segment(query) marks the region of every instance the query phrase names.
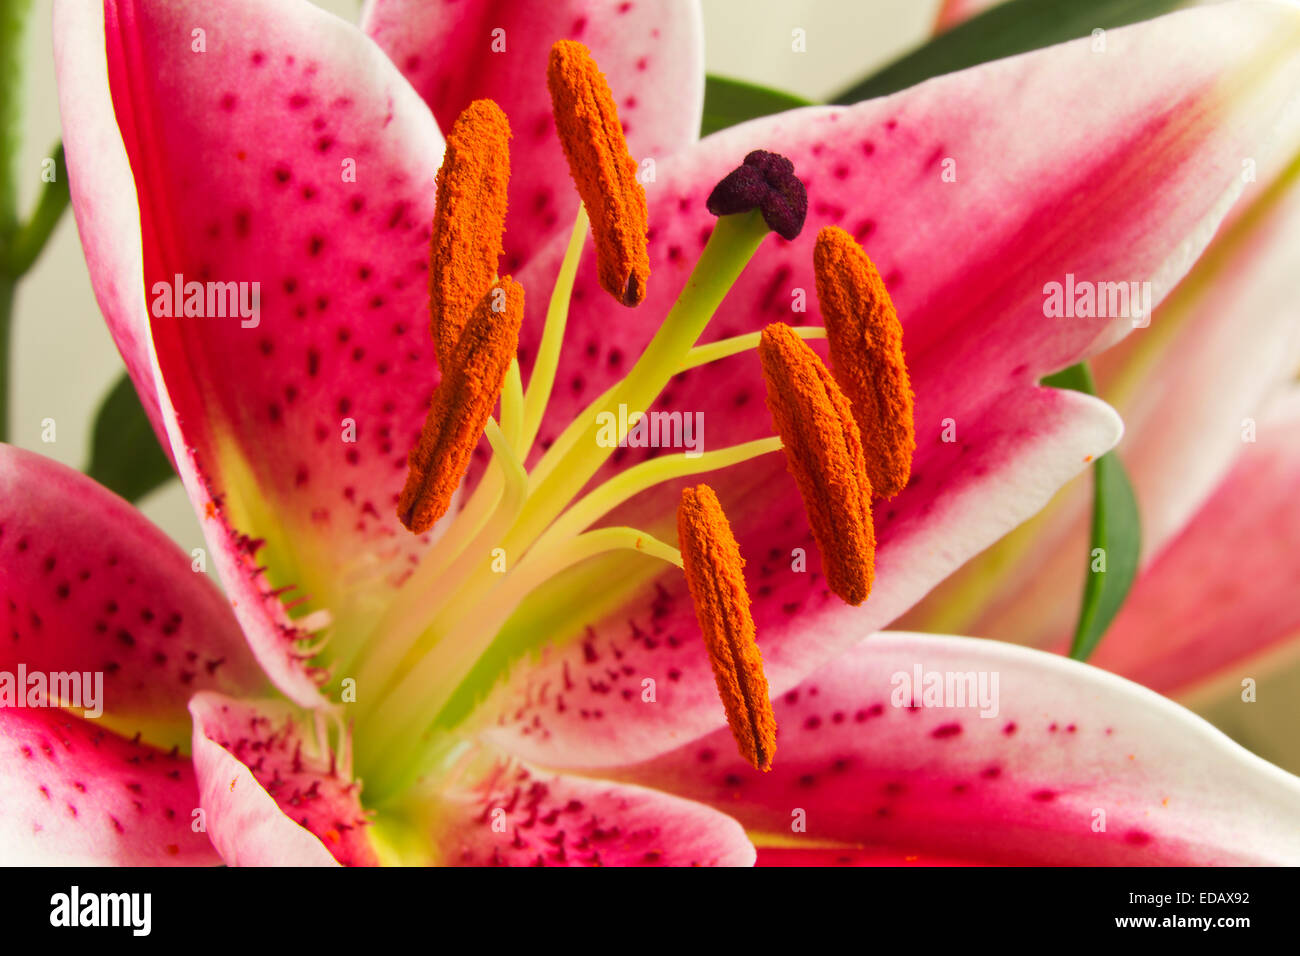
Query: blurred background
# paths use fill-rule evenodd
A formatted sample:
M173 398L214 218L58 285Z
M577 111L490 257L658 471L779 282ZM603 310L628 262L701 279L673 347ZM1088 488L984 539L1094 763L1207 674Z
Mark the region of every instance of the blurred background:
M72 215L65 215L36 267L21 281L15 311L11 424L14 443L78 468L85 464L94 412L123 367L93 297ZM929 37L939 13L941 0L703 0L707 71L787 91L812 100L824 100ZM1257 754L1300 774L1300 666L1293 664L1259 675L1258 702L1243 705L1236 680L1200 690L1195 698L1183 701ZM50 0L38 0L27 47L27 98L22 158L22 208L29 208L41 185L41 165L60 136L50 28ZM174 481L142 500L141 509L187 551L204 543L180 484ZM316 0L319 6L355 22L360 0ZM809 55L791 53L791 30L805 29ZM44 419L56 422L56 441L42 441Z

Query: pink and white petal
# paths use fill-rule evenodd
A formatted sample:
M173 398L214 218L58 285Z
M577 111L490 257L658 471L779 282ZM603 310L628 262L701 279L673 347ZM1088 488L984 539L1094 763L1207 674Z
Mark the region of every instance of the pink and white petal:
M135 238L140 232L139 204L133 184L132 171L114 117L104 53L105 39L102 12L98 4L80 3L75 0L55 0L53 39L66 160L70 168L69 186L80 239L97 302L147 414L168 456L172 449L161 420L157 391L149 358L148 311L144 300L142 247Z
M1241 186L1239 157L1272 136L1300 136L1300 130L1280 123L1297 95L1268 74L1245 96L1236 87L1261 62L1222 44L1225 31L1261 50L1277 35L1300 32L1300 11L1250 3L1242 8L1193 12L1109 34L1107 57L1097 57L1086 42L1046 50L935 80L896 96L851 107L794 111L725 131L662 165L652 191L653 252L660 277L641 309L663 314L710 228L703 201L710 185L751 148L766 147L790 154L810 186L811 218L803 236L791 244L769 240L723 304L714 329L719 336L748 331L769 320L794 320L791 291L812 288L811 245L820 222L840 222L858 235L878 262L898 306L916 401L918 445L910 487L879 509L877 593L860 613L835 606L818 581L790 571L792 550L811 546L800 504L778 456L711 476L751 561L766 558L755 583L761 645L776 686L786 689L862 635L889 623L949 573L1044 505L1057 488L1118 439L1118 421L1104 405L1037 388L1041 375L1082 359L1133 328L1130 318L1046 318L1043 285L1072 273L1095 280L1151 280L1157 302L1204 246ZM535 667L521 667L492 703L493 740L525 757L558 766L590 765L694 735L720 714L679 581L661 578L657 594L643 575L639 601L605 618L593 612L552 632L563 646ZM626 367L651 329L606 322L589 262L581 269L568 350L549 424L551 436ZM712 448L770 432L756 360L743 355L677 379L661 409L704 413ZM633 503L616 517L656 530L671 514L671 490ZM646 715L638 693L616 682L668 676L673 702ZM626 708L642 708L631 740L622 720L600 721ZM941 159L958 158L958 182L943 183ZM1300 83L1300 56L1276 72ZM1001 105L1014 96L1025 108L1010 118Z
M994 641L904 633L873 635L776 702L779 747L772 772L760 775L738 758L733 740L724 729L657 759L610 775L703 801L737 817L761 845L767 833L778 846L835 843L877 854L991 863L1157 865L1295 864L1300 861L1300 780L1256 757L1187 710L1145 688L1070 659ZM984 701L940 697L949 707L907 706L917 670L945 682L984 680Z
M1098 356L1094 366L1099 392L1122 413L1129 435L1120 450L1132 474L1143 509L1144 549L1153 558L1214 491L1242 451L1242 421L1259 414L1280 391L1292 383L1300 366L1300 314L1294 306L1294 251L1300 243L1300 145L1281 176L1250 186L1239 213L1153 318L1151 328L1138 331L1118 347Z
M459 774L457 785L432 791L418 806L415 829L428 837L424 845L431 858L405 861L456 865L595 866L750 866L755 861L754 849L742 827L733 819L699 803L636 786L548 772L490 752L477 753L472 768Z
M370 821L360 803L360 785L348 778L346 769L336 763L334 754L321 754L313 736L304 734L303 714L291 705L277 701L240 701L210 692L195 695L189 707L194 718L194 759L202 805L212 843L228 865L374 865L378 860L368 834Z
M1295 599L1296 581L1300 579L1300 510L1294 499L1300 483L1300 392L1293 392L1259 421L1254 443L1246 444L1238 462L1207 502L1144 571L1091 662L1167 694L1183 693L1300 635L1300 608Z
M1260 172L1260 184L1249 186L1244 200L1197 264L1153 316L1151 324L1095 358L1093 365L1099 393L1123 415L1127 433L1118 450L1130 475L1141 512L1144 566L1154 560L1205 504L1243 452L1242 428L1292 383L1300 361L1300 314L1294 308L1294 253L1300 238L1300 152L1276 175ZM1055 646L1071 628L1082 590L1091 506L1090 487L1080 481L1029 524L968 565L927 599L902 625L923 630L950 629L1043 647Z
M98 722L60 709L0 708L0 799L5 809L0 816L0 860L6 865L208 865L220 862L206 836L191 827L199 799L193 767L186 757L116 734Z
M0 643L0 670L13 674L21 664L29 672L79 674L82 694L94 696L93 674L103 683L99 699L83 709L102 709L104 724L129 736L138 732L153 746L188 748L191 727L185 704L196 690L210 689L232 694L264 693L269 687L224 598L206 575L192 570L191 558L130 505L83 475L42 456L7 445L0 445L0 619L5 637Z
M580 40L589 47L609 81L633 156L658 161L698 139L703 103L703 29L699 0L550 0L544 3L520 3L509 0L467 0L453 3L422 0L371 0L363 14L362 27L388 54L429 105L445 132L471 100L490 97L505 110L513 131L510 207L502 274L517 272L552 234L568 231L579 205L556 134L545 76L550 47L560 39ZM543 303L551 284L535 287Z
M376 45L355 28L300 0L155 3L112 0L103 5L61 1L56 7L57 58L64 125L77 133L67 144L76 213L87 248L120 250L91 260L97 296L124 350L156 352L156 378L176 412L169 439L197 509L226 526L209 538L227 566L256 567L232 546L266 541L258 560L271 568L267 578L226 579L229 590L297 588L305 610L329 609L343 632L352 633L350 600L380 600L426 544L401 530L392 507L405 476L405 454L418 433L437 374L427 332L426 248L442 139L427 109ZM205 282L259 283L260 303L255 317L149 317L142 290L157 304L176 277ZM281 627L275 601L241 600L237 612L251 634ZM149 355L131 354L127 364L147 367Z

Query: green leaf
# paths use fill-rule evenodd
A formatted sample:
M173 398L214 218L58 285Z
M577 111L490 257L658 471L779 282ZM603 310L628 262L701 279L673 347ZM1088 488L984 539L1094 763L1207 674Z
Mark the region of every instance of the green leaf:
M832 103L849 104L899 91L930 78L1032 50L1091 35L1094 29L1109 29L1156 17L1184 4L1187 0L1007 0L939 35L838 95Z
M811 105L810 101L791 94L722 77L710 75L706 77L701 137L752 119L792 109Z
M85 471L89 476L127 500L134 502L175 476L171 463L161 447L129 378L124 373L109 391L99 408L93 427L90 461Z
M1139 512L1133 488L1122 463L1113 451L1098 458L1094 465L1094 492L1091 537L1083 599L1070 654L1073 659L1085 660L1093 653L1129 594L1137 572L1141 541ZM1087 364L1080 363L1044 379L1043 384L1095 395L1095 388Z

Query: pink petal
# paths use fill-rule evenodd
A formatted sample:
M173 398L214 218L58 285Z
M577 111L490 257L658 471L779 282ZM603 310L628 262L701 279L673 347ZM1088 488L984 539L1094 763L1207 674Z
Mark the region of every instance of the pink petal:
M436 375L427 329L425 279L428 231L442 140L426 108L379 49L357 30L299 0L155 3L109 0L102 17L96 4L59 2L55 23L62 109L76 209L100 304L133 370L157 361L156 377L175 412L170 438L195 506L218 525L208 532L225 570L240 568L241 579L225 579L255 645L284 623L276 600L261 596L273 588L296 587L310 610L327 607L341 620L340 594L376 600L402 574L425 544L402 530L392 510ZM254 329L236 318L148 318L141 289L154 301L158 281L260 282L260 321ZM303 682L270 669L288 692L304 702L311 697ZM206 53L192 52L195 29L205 30ZM266 579L251 574L261 563L272 568ZM252 561L255 539L271 542ZM345 441L348 422L355 423L356 442ZM357 181L344 181L353 160Z
M1242 422L1258 416L1280 389L1289 388L1300 360L1300 316L1294 309L1294 250L1300 241L1300 183L1294 174L1296 151L1278 176L1260 165L1258 177L1205 254L1154 315L1151 324L1100 355L1092 362L1100 394L1122 414L1127 432L1118 450L1132 480L1141 512L1144 566L1154 559L1202 508L1243 452ZM950 629L1043 647L1056 646L1073 627L1083 583L1091 509L1091 484L1082 481L1010 538L963 568L906 618L905 626L923 630Z
M1242 452L1242 420L1260 413L1278 391L1290 385L1300 364L1300 316L1294 308L1294 250L1300 242L1300 142L1286 155L1289 169L1275 181L1260 171L1261 181L1249 187L1238 212L1152 321L1152 327L1134 334L1120 346L1097 357L1095 368L1100 393L1120 410L1130 434L1120 450L1135 480L1143 511L1146 553L1154 556L1210 496Z
M811 248L819 224L836 221L859 236L887 279L904 325L904 344L917 397L918 447L911 486L877 510L878 567L875 594L861 613L830 603L818 581L787 573L794 547L809 548L810 574L819 569L793 485L777 456L712 476L748 556L769 680L784 690L868 631L885 626L954 569L1043 506L1058 487L1119 437L1113 413L1096 403L1040 390L1033 383L1043 374L1079 360L1131 329L1132 319L1046 318L1043 284L1071 272L1098 280L1153 281L1156 301L1208 240L1239 184L1239 158L1264 140L1293 91L1267 86L1259 101L1222 99L1217 86L1257 62L1222 36L1257 39L1295 27L1296 14L1280 7L1254 6L1231 12L1207 9L1109 33L1105 58L1080 42L985 66L853 108L799 110L723 132L662 166L651 193L655 283L639 312L663 315L710 229L702 201L710 186L751 149L764 146L788 154L809 185L811 216L803 235L793 244L770 239L725 301L710 335L739 334L772 320L814 321L790 310L795 289L812 295ZM641 754L697 734L721 715L679 578L669 575L644 588L633 605L603 619L576 615L553 633L569 642L535 667L519 667L486 714L502 747L553 766L590 766ZM543 437L550 437L630 364L652 329L639 323L610 323L589 261L579 274L570 341ZM657 408L705 414L709 448L770 433L756 359L746 354L676 378ZM675 488L636 501L611 521L667 528ZM660 704L642 704L639 681L656 679ZM958 183L941 181L941 161L950 155L958 160ZM524 277L548 275L550 249ZM1003 107L1012 99L1021 105L1013 117ZM942 441L949 421L957 441Z
M213 844L227 865L371 865L378 861L367 834L369 823L359 802L359 788L329 757L316 752L310 738L305 739L294 707L277 701L239 701L210 692L196 695L189 706L194 719L194 760L208 829Z
M1195 715L1151 691L1084 664L999 642L906 633L881 633L869 638L778 701L779 748L773 771L760 775L741 761L725 729L616 776L706 802L740 819L751 831L774 834L781 845L843 843L875 854L992 863L1152 865L1295 864L1300 857L1300 780L1250 754ZM912 678L917 667L944 680L969 674L997 680L997 715L982 719L980 707L908 707L900 674ZM806 832L791 827L802 817Z
M1294 497L1300 482L1300 392L1294 392L1258 425L1257 442L1245 445L1237 463L1203 507L1145 569L1092 662L1164 693L1179 692L1277 646L1300 633L1300 605L1296 600L1296 581L1300 579L1300 512Z
M139 240L140 218L130 165L114 118L104 54L105 36L98 5L57 0L54 7L54 47L65 153L70 170L70 191L83 251L98 304L165 453L171 455L170 442L162 426L157 391L149 358L147 309L142 286L143 260Z
M234 694L263 692L267 685L224 598L206 575L192 570L191 559L135 509L88 478L56 462L8 445L0 445L0 611L5 638L0 643L0 671L14 673L20 664L30 672L101 673L101 707L116 730L141 731L148 742L165 747L188 744L191 729L185 703L196 690L211 689Z
M0 710L0 773L0 859L7 865L207 865L219 862L205 834L192 830L193 810L199 806L194 770L187 758L121 736L90 720L59 709L22 709L6 707Z
M437 793L423 809L428 814L431 846L437 862L462 865L625 866L749 866L754 862L754 849L742 828L733 819L698 803L635 786L545 772L500 757L464 779L460 787Z
M578 39L589 47L609 81L634 157L658 161L698 139L703 103L703 30L698 0L548 0L544 3L520 3L507 0L468 0L458 3L431 3L424 0L371 0L363 16L363 29L377 41L429 105L444 131L473 99L491 98L505 110L513 130L510 210L501 274L516 273L548 236L569 230L579 205L555 131L545 77L549 48L559 39ZM494 53L496 30L504 31L505 51ZM537 288L543 303L550 283Z

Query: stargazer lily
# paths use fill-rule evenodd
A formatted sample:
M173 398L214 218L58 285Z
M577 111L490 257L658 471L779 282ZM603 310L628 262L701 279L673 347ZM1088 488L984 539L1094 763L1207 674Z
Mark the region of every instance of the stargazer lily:
M365 22L388 56L351 27L296 1L56 4L56 55L74 205L98 300L198 512L233 615L180 551L93 483L25 452L3 450L0 547L13 637L5 657L44 670L103 668L107 703L99 727L69 711L2 711L6 858L136 862L316 863L743 863L804 853L816 858L1156 862L1284 862L1296 859L1300 784L1157 695L1087 666L994 642L904 634L873 635L963 561L1040 508L1060 485L1119 439L1120 419L1102 401L1037 386L1037 379L1121 339L1129 319L1045 319L1040 277L1068 271L1153 281L1159 299L1186 270L1236 197L1236 159L1295 121L1297 11L1269 3L1192 13L1114 33L1106 61L1076 43L979 68L851 109L804 109L691 143L698 120L699 18L688 6L549 4L542 19L511 4L458 12L379 0ZM703 410L712 449L697 459L600 445L593 413L622 400L636 411ZM174 277L261 283L260 323L151 316L147 292ZM790 305L814 289L831 341L827 368ZM491 99L512 131L507 233L498 234L502 132ZM503 25L502 65L493 69L484 23ZM983 699L975 712L952 698L967 673ZM564 165L591 219L596 256L583 255L585 228ZM467 450L482 428L493 450L473 467ZM636 155L656 159L654 178L637 176Z

